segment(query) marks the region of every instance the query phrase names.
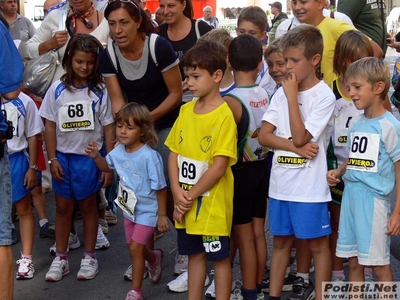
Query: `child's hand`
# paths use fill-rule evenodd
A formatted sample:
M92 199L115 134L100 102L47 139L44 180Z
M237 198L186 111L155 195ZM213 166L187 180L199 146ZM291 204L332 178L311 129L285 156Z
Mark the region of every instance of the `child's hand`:
M159 216L158 218L157 227L158 231L163 233L168 231L170 230L169 225L168 218L165 214L164 216Z
M35 187L36 187L37 183L37 171L31 168L29 168L25 175L24 180L24 185L26 188L27 189L31 189Z
M112 184L114 176L113 172L102 172L101 176L100 181L101 182L103 183L102 188L106 188L110 186Z
M183 213L191 209L193 202L193 200L188 193L188 192L181 188L179 188L175 193L173 190L173 196L175 205L178 207L179 207L180 212Z
M340 182L340 181L339 177L341 176L339 170L337 169L333 169L335 170L329 170L327 174L327 179L329 187L330 186L336 186L336 184Z
M283 80L282 85L284 92L289 102L294 100L295 98L297 101L298 95L298 82L295 73L289 73L287 78Z
M63 180L64 173L62 168L58 160L53 160L51 164L50 165L50 169L52 176L55 180L59 181Z
M183 214L179 212L175 209L173 213L173 220L177 221L178 223L182 223L183 215Z
M94 159L96 158L99 153L98 149L97 144L95 141L91 141L93 142L90 142L85 150L86 155Z
M319 146L318 145L314 143L308 142L308 143L301 147L297 148L296 153L302 157L304 157L311 160L312 159L317 155L319 148Z
M395 212L391 215L391 216L388 221L388 226L387 224L388 229L386 232L387 235L400 235L400 214Z

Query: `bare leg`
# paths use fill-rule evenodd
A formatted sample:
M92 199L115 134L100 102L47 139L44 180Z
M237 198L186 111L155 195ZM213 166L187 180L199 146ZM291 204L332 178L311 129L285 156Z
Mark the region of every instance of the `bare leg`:
M232 275L232 271L230 262L230 258L228 256L228 258L221 260L217 261L213 261L213 265L215 272L215 279L216 295L216 299L219 300L228 300L230 299L231 289Z
M322 299L322 281L330 281L332 269L331 268L331 255L328 242L328 236L324 236L322 237L312 239L308 239L308 243L314 259L315 269L315 283L316 299Z
M291 247L294 240L294 236L293 235L289 236L274 236L274 241L272 254L271 261L271 269L270 273L275 275L270 278L270 296L280 297L282 293L283 282L284 282L286 268L281 266L285 266L289 265L290 259Z
M144 250L145 252L145 245L140 244L132 240L129 246L129 249L132 262L132 288L139 289L141 289L142 284L145 265Z
M264 226L265 222L265 218L253 218L253 229L255 241L255 245L257 261L257 268L256 283L261 284L263 280L268 254L267 244L266 242Z
M205 252L201 252L201 253L189 255L188 266L188 287L189 285L188 294L188 300L199 300L203 299L203 295L204 283L206 278L207 266L207 262ZM229 260L228 258L229 270L230 268ZM228 280L227 278L224 280ZM214 267L215 269L215 264Z
M94 252L97 237L98 223L98 218L96 198L96 192L88 197L80 201L79 202L80 210L82 215L83 221L83 225L85 245L85 252Z
M32 253L33 244L35 227L34 224L34 220L31 207L30 194L27 194L24 198L16 202L15 201L15 205L17 212L19 216L20 224L20 230L22 245L22 254L27 255L31 255Z
M47 219L47 214L46 201L42 191L42 187L40 186L36 186L31 192L32 200L34 207L38 216L38 220Z
M56 252L67 252L68 244L68 239L71 227L71 220L75 204L75 200L62 197L56 194L56 235L55 233L56 241Z
M14 278L14 262L12 250L11 246L0 246L0 271L1 269L0 276L0 300L13 300Z
M297 272L300 273L309 273L310 266L311 264L312 254L309 247L307 240L303 239L297 239L296 237L296 252L297 268Z
M256 288L257 262L257 255L255 245L255 240L253 230L253 226L252 222L246 224L234 225L235 237L238 245L242 279L243 284L243 288L248 290L252 290Z

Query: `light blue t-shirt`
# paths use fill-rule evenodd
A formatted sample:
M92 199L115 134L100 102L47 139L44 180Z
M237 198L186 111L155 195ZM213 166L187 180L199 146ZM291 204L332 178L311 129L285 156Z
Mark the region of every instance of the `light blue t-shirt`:
M135 223L148 226L155 227L158 219L158 208L157 191L166 187L166 183L163 171L163 165L161 157L159 153L152 149L146 144L138 150L132 153L125 152L125 146L120 144L109 153L106 157L106 161L111 169L115 169L119 176L121 184L134 191L138 200L134 210L135 218ZM128 214L124 212L124 217L132 220Z
M380 117L369 119L362 115L358 121L349 129L347 146L350 150L347 168L344 177L345 182L360 182L366 185L373 195L381 199L386 199L388 195L393 189L395 181L395 164L400 158L400 123L391 113L387 112Z

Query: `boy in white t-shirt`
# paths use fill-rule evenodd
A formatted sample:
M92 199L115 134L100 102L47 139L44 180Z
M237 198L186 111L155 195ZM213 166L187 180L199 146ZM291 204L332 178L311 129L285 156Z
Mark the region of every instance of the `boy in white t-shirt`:
M315 281L317 300L322 298L322 281L329 281L331 273L331 260L327 236L331 233L328 211L328 203L331 199L328 185L324 181L327 168L326 153L329 136L327 125L332 115L335 104L335 96L327 85L316 76L316 68L320 65L323 49L323 39L319 30L309 25L300 25L283 36L280 44L286 61L288 76L282 83L283 88L276 91L274 98L263 117L263 122L258 140L262 145L273 148L275 152L271 171L269 197L269 214L270 230L274 237L274 245L272 254L269 299L273 300L280 299L286 268L289 263L291 248L294 238L306 239L314 258L316 272ZM302 296L306 299L314 293L312 284L308 279L308 274L298 274L294 283L291 298Z

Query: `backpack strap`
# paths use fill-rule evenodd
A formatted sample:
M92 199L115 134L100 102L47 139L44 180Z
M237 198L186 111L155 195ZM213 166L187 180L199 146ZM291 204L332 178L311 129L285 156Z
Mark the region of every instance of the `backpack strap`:
M200 19L197 19L195 23L195 29L197 40L201 37L200 31L199 29L199 25Z
M107 45L107 50L112 63L116 71L117 74L118 72L117 60L114 47L114 41L110 40L109 41Z
M158 63L157 61L155 47L158 36L157 34L151 33L149 37L149 48L150 54L152 58L154 63L155 63L156 67L158 67Z

